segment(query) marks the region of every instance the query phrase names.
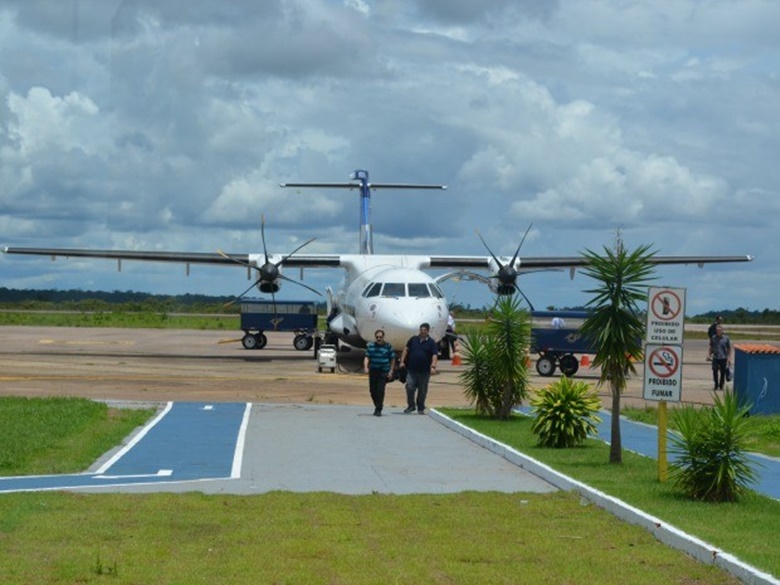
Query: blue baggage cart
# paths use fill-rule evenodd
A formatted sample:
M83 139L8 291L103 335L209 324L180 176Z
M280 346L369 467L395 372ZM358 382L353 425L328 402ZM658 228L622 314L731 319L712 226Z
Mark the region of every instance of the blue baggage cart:
M254 299L242 299L241 306L240 326L244 333L242 344L245 349L263 349L267 343L266 331L287 331L294 332L293 344L296 349L303 351L311 349L314 344L314 338L317 331L318 316L315 302L258 300Z
M578 371L580 363L578 358L573 354L596 354L595 350L579 329L588 315L586 311L531 311L532 334L531 353L539 355L536 364L536 369L540 376L550 377L555 373L556 367L567 377L571 377Z

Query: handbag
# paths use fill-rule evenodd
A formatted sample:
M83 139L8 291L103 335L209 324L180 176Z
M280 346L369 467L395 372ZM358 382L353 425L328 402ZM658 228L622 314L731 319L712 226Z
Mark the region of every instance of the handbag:
M726 380L727 382L731 382L733 377L733 369L731 365L728 365L726 369L726 374L725 372Z

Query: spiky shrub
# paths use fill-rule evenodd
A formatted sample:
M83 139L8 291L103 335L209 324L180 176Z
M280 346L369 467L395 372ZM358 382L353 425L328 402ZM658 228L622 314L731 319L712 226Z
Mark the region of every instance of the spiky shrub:
M535 417L531 431L538 436L538 444L543 447L562 448L579 446L588 436L597 434L596 424L602 421L596 414L601 406L601 400L591 386L585 382L563 376L556 382L552 383L537 393L530 403Z
M460 376L466 395L476 407L477 412L491 417L505 420L511 417L513 407L521 402L527 395L527 358L530 339L530 319L528 313L520 307L520 298L505 296L499 298L488 322L481 333L470 332L463 344L463 354L464 369Z
M464 387L465 396L475 407L476 413L481 416L494 417L500 405L496 400L494 389L499 385L491 364L491 355L495 354L494 344L491 338L482 332L467 328L461 342L463 349L463 363L464 369L460 375L460 379Z
M746 454L745 448L747 437L747 417L749 406L741 406L733 392L725 392L723 397L716 395L714 406L697 409L688 405L675 410L672 415L674 425L679 433L672 436L670 453L675 457L670 466L670 480L688 497L698 500L714 502L734 502L741 496L755 477L755 472Z

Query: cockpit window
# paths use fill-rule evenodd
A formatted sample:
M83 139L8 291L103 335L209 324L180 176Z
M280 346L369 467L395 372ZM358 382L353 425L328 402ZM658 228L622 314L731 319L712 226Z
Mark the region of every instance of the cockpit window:
M444 298L444 296L443 292L437 284L431 283L429 285L432 295L437 298Z
M364 297L372 297L379 296L382 285L382 283L376 282L378 283L373 283L369 285L363 294Z
M389 297L401 297L405 296L405 283L385 283L382 292L382 296Z
M408 286L409 292L409 296L418 298L423 297L430 297L430 291L425 283L409 283Z

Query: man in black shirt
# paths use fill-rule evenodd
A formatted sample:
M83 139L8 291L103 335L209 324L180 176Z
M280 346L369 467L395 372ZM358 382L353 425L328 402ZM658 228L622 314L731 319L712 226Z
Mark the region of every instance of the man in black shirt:
M419 335L411 337L404 348L401 358L401 363L407 367L407 379L406 384L407 406L404 413L409 414L416 410L420 414L424 414L429 381L432 372L436 370L438 359L438 345L429 335L430 327L428 323L420 324Z

